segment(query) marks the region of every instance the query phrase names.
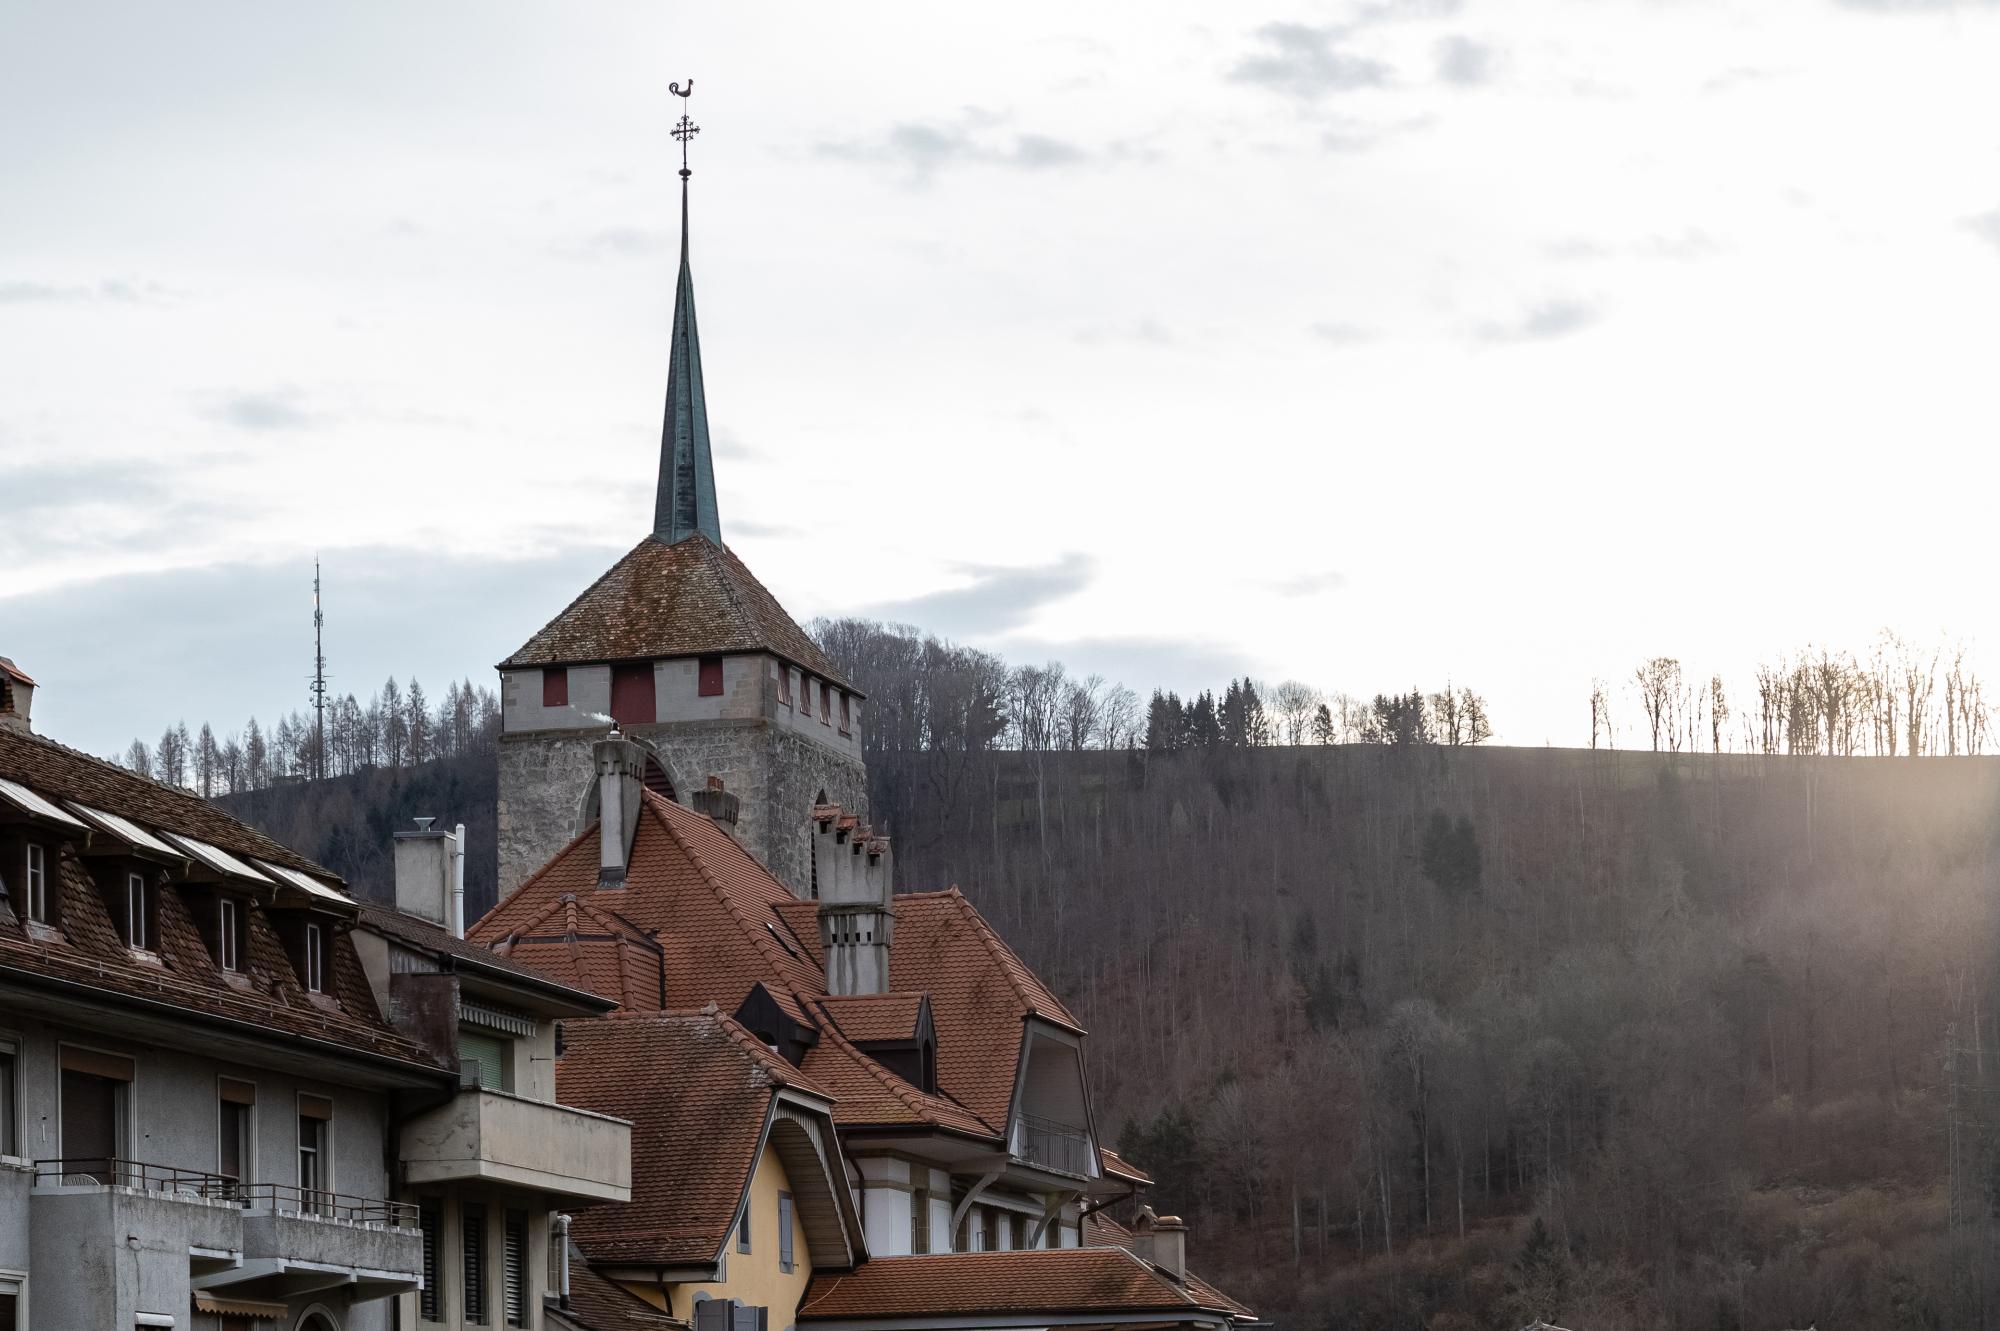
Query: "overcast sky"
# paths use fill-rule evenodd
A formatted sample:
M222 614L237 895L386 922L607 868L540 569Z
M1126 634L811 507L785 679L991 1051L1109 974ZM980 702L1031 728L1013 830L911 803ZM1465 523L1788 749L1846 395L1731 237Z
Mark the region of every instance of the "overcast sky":
M650 526L678 221L670 80L695 78L694 256L724 535L795 614L889 614L1024 661L1054 656L1139 688L1218 686L1233 672L1365 693L1455 679L1486 693L1505 743L1587 743L1589 682L1664 651L1746 688L1755 661L1814 640L1863 647L1880 627L2000 644L1991 544L2000 305L2000 5L1853 0L1372 0L1343 4L842 5L0 2L0 650L41 679L40 729L100 753L181 717L231 727L305 702L313 553L324 559L334 684L366 695L388 674L479 679Z

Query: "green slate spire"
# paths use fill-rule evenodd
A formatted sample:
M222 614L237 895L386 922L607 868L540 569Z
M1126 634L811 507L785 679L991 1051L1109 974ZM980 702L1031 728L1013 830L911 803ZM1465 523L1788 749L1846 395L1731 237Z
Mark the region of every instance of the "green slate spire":
M654 525L655 538L671 545L699 533L720 546L721 540L699 349L689 251L687 143L699 130L685 113L672 133L682 146L682 239ZM684 99L692 95L691 79L684 92L677 82L669 89Z

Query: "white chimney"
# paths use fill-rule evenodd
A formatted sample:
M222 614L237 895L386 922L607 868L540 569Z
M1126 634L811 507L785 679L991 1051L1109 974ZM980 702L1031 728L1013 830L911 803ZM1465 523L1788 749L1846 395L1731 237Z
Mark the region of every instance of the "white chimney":
M395 906L402 912L424 919L456 933L462 933L462 921L456 917L454 908L462 912L462 859L460 838L433 826L435 818L417 817L415 829L394 833Z
M893 871L890 841L835 805L815 806L812 829L813 872L819 903L819 920L829 993L838 995L888 992L890 985L890 958L893 930Z
M594 815L600 823L600 887L616 888L624 885L641 808L645 751L615 731L593 745L596 784L586 817Z
M30 718L35 681L23 672L8 658L0 656L0 727L7 727L26 732L31 730Z
M1178 1216L1157 1216L1150 1206L1145 1206L1133 1226L1134 1254L1163 1270L1176 1280L1184 1282L1186 1277L1186 1226Z

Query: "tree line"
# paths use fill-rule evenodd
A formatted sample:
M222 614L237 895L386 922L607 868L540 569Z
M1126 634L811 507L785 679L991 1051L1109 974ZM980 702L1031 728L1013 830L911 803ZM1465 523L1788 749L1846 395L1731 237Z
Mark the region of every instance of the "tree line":
M1750 688L1731 695L1720 672L1704 676L1670 655L1641 661L1629 678L1621 701L1635 706L1638 719L1627 730L1643 735L1653 751L1782 754L1806 756L1978 756L1992 739L1992 716L1981 679L1966 644L1921 643L1886 630L1863 652L1813 645L1756 665ZM1591 747L1617 748L1611 685L1597 678L1590 692Z
M323 736L313 713L295 709L266 730L253 715L242 729L219 738L208 721L191 733L184 719L168 726L152 747L137 738L116 761L139 773L209 798L260 790L292 781L347 775L378 768L398 769L491 750L501 722L495 693L467 681L452 683L434 707L420 682L412 676L406 688L393 676L364 704L352 693L327 700Z

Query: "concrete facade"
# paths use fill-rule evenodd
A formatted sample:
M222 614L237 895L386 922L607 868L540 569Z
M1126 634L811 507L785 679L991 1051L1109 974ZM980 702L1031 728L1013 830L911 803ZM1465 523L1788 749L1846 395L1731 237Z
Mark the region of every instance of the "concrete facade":
M623 726L624 733L652 753L683 803L715 776L742 801L736 835L780 880L803 898L811 893L810 809L822 797L852 810L866 809L866 780L861 747L862 699L846 693L847 725L841 728L841 690L831 690L826 708L820 708L820 681L811 681L812 707L801 707L802 672L765 653L722 657L723 693L701 697L696 658L654 661L656 722ZM542 706L542 671L536 668L502 673L503 726L499 750L499 886L503 897L549 860L583 829L594 772L592 744L609 732L610 666L566 666L570 704L556 709Z
M16 1047L21 1154L0 1163L0 1271L22 1277L23 1324L39 1331L86 1331L133 1326L140 1313L174 1316L176 1326L220 1327L219 1319L191 1312L193 1291L207 1283L220 1293L239 1278L257 1283L259 1299L284 1301L295 1318L315 1303L331 1310L341 1331L386 1331L390 1324L387 1295L420 1270L421 1244L417 1231L383 1224L355 1225L333 1217L281 1215L297 1202L256 1197L255 1184L297 1185L300 1094L331 1099L326 1189L376 1200L389 1197L387 1096L352 1085L331 1067L323 1079L119 1037L104 1030L0 1014L0 1037ZM125 1092L119 1157L165 1169L219 1173L220 1079L246 1082L255 1087L244 1179L249 1200L152 1188L66 1180L47 1163L62 1158L59 1059L67 1047L131 1059L134 1075ZM259 1263L310 1262L326 1269L313 1290L290 1294L282 1271Z

